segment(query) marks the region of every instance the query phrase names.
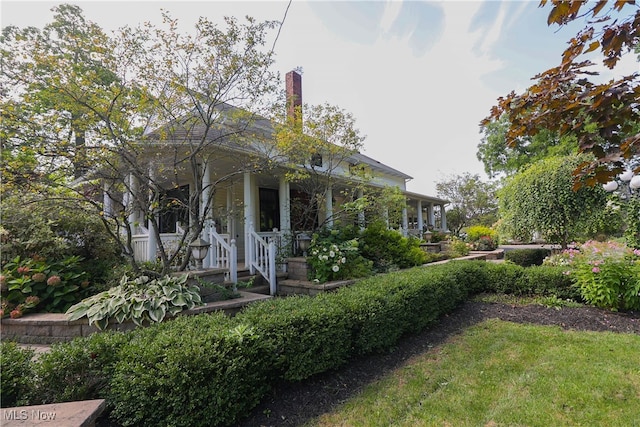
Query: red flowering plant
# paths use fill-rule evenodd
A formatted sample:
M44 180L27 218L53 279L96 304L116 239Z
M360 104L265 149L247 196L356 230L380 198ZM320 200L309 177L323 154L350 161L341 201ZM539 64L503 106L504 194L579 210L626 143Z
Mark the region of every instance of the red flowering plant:
M72 305L86 297L90 293L88 275L80 267L81 258L77 256L71 256L59 261L49 261L37 256L30 258L22 258L18 256L3 266L0 276L0 288L1 302L0 313L1 317L9 316L16 319L29 311L44 312L64 312Z

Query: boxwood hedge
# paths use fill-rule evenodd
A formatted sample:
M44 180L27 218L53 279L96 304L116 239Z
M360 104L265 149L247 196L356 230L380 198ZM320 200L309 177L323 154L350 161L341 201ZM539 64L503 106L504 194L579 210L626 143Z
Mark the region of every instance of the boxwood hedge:
M576 297L570 279L558 268L540 267L525 268L509 263L494 264L475 261L455 261L442 265L422 267L371 277L335 292L314 297L296 297L278 298L251 305L233 318L218 314L186 316L126 333L102 333L57 346L35 366L39 400L54 400L106 397L112 419L123 425L223 426L232 424L258 404L274 382L282 380L297 381L338 367L357 355L390 350L403 335L428 327L471 295L478 292L502 292L522 294L554 294L561 298Z

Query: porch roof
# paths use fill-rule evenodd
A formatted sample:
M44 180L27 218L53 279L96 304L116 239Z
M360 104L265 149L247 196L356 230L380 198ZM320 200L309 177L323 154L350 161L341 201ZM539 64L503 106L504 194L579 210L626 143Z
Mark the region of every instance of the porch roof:
M218 148L223 147L234 151L259 153L267 148L259 144L258 139L262 138L264 142L272 137L274 131L272 122L268 119L258 115L246 116L251 118L247 120L240 120L234 119L226 120L226 117L243 110L222 102L217 108L222 116L220 122L208 130L208 139L216 142ZM162 138L163 129L167 129L169 125L159 127L154 130L145 131L145 136L150 140L156 139L158 144L169 144L195 142L199 141L204 134L206 127L202 124L195 125L189 129L176 121L178 125L170 131L171 138ZM400 178L406 181L412 179L413 177L399 170L384 164L379 161L357 151L348 158L355 163L368 165L373 171L381 172L386 175ZM248 140L244 144L234 140L230 137L241 132L254 136L254 141Z
M440 204L445 205L451 202L448 200L439 198L418 193L406 191L402 191L404 195L413 200L419 200L423 202L433 203L440 205Z

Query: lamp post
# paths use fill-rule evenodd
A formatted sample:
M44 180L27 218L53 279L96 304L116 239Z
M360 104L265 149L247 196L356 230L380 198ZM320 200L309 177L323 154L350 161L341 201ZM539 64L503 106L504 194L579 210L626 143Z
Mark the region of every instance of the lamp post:
M203 260L207 255L210 244L209 242L201 238L199 238L190 243L191 252L196 262L196 267L199 271L203 269Z
M624 222L624 236L629 246L634 247L640 247L640 175L634 175L632 171L626 171L618 176L615 181L611 181L603 185L604 189L610 193L616 192L621 202L622 217Z
M311 241L311 237L305 233L304 232L299 234L298 233L297 240L299 249L302 250L304 258L305 257L307 257L307 250L309 249Z

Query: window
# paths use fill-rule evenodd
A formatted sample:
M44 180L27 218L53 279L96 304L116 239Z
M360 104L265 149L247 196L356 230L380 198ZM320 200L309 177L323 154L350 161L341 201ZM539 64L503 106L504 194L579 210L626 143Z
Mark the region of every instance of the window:
M311 166L320 167L322 167L323 163L322 155L318 153L311 155L310 164Z
M188 208L189 202L189 186L185 185L164 192L160 199L161 209L159 216L159 233L177 233L176 223L188 224L189 220L189 212Z
M275 228L280 229L280 217L279 194L278 190L263 188L259 188L260 220L260 232L272 231Z

